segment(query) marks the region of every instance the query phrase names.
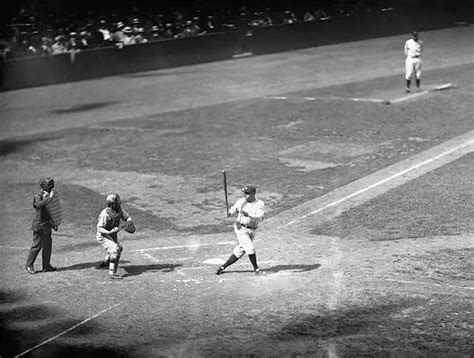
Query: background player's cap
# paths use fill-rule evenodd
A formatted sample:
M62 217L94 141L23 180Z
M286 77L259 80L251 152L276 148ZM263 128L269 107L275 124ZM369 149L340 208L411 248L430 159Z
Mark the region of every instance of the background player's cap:
M413 31L412 34L413 37L417 37L418 36L418 32L417 31Z
M247 194L256 193L256 187L249 185L247 185L243 187L242 192L246 193Z

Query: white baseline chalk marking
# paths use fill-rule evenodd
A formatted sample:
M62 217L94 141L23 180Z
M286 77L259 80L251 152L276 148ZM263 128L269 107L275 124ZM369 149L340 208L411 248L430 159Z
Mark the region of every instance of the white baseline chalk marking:
M12 246L0 245L0 249L5 249L22 250L27 250L30 248L28 247L20 247Z
M140 252L144 253L145 251L166 250L176 249L183 248L195 248L203 246L224 245L235 244L235 242L231 241L227 241L229 242L223 242L204 244L198 244L178 245L174 246L158 247L142 249L135 250L138 252Z
M402 280L388 279L384 279L387 281L399 283L412 284L421 285L419 284L426 285L430 285L440 287L448 287L462 289L474 290L474 287L464 286L460 286L445 284L440 284L424 282L412 281Z
M428 94L428 91L424 91L420 92L413 94L401 97L395 99L390 101L392 103L396 103L411 99L424 95Z
M19 357L24 355L56 339L65 334L86 323L91 320L108 311L120 305L121 304L116 304L103 310L86 319L70 328L57 335L52 337L45 341L15 356L15 357Z
M383 103L387 101L383 99L369 98L359 98L337 97L293 97L295 98L279 96L275 96L273 97L266 97L264 98L271 99L283 100L290 99L295 99L293 100L303 99L309 101L314 101L318 100L325 101L349 101L362 102Z
M276 228L277 230L291 225L296 223L301 220L330 208L350 199L366 192L390 181L406 174L412 171L430 163L450 154L460 149L470 145L474 143L474 139L473 139L465 143L459 145L424 161L412 166L393 175L379 181L364 188L342 198L328 204L323 207L313 211L298 218Z

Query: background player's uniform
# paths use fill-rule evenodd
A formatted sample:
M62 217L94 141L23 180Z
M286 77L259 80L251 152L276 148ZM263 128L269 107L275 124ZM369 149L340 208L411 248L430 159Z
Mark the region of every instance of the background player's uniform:
M417 85L419 85L419 80L421 79L422 67L422 63L421 54L423 50L423 42L420 40L415 41L413 38L406 41L404 46L405 62L405 77L406 81L410 81L413 75L414 74L417 81ZM409 82L407 82L407 89L409 92Z

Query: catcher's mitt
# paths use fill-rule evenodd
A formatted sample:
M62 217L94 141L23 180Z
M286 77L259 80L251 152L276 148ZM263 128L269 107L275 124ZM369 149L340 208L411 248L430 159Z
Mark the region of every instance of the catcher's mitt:
M131 221L126 221L122 226L122 227L126 232L130 233L134 233L136 230L134 223Z

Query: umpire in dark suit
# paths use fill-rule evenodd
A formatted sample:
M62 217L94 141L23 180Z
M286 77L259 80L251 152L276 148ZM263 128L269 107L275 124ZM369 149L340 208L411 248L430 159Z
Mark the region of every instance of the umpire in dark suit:
M51 265L50 263L52 248L52 229L57 230L57 226L53 226L50 215L46 207L53 197L55 193L53 189L54 187L54 180L50 178L44 178L39 182L42 192L35 195L33 202L33 206L35 210L35 216L32 223L33 239L33 243L29 252L25 269L31 274L35 274L36 272L33 265L41 249L42 251L42 258L43 272L56 271L56 268Z

